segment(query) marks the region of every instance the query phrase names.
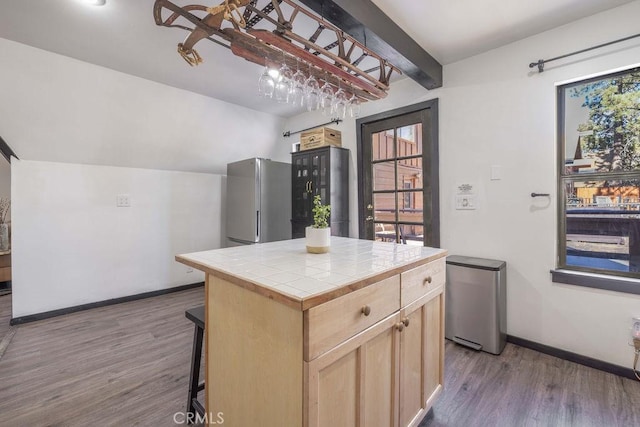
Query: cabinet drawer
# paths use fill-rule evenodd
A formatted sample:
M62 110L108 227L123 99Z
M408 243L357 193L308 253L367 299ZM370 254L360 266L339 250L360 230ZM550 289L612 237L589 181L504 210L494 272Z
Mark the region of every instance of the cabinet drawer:
M401 274L401 306L404 307L421 297L434 288L445 283L445 276L446 266L445 261L445 257L439 259L415 268Z
M304 327L305 331L304 356L305 361L310 361L391 314L400 309L400 276L396 275L312 308L304 312Z

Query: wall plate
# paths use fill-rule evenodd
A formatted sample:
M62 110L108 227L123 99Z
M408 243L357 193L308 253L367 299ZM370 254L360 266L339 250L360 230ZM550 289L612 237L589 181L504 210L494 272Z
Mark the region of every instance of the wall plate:
M129 194L118 194L116 198L116 206L119 207L129 207L131 206L130 202L130 198Z
M476 197L473 195L457 195L455 205L456 210L476 210Z

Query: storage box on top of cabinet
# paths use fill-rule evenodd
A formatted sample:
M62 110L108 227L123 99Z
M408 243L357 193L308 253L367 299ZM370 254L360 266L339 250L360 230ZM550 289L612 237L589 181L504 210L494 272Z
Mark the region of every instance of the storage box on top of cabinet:
M327 127L321 127L323 128L318 128L302 133L300 143L300 150L306 150L330 145L332 146L341 147L341 132Z

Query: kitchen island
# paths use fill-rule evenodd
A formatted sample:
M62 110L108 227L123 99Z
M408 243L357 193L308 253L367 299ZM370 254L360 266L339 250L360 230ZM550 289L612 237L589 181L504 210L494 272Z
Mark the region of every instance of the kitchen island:
M420 422L441 390L443 381L445 250L337 237L331 237L331 251L326 254L307 254L304 239L221 249L176 256L176 260L206 273L205 300L206 344L205 407L213 425L219 412L227 426L321 427L354 426L415 426Z

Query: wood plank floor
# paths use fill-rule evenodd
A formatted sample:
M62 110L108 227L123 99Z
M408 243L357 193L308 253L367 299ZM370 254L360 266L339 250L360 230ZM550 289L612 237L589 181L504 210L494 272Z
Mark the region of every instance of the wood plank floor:
M2 339L9 330L10 326L9 323L12 315L11 310L11 302L12 294L8 294L0 296L0 342Z
M205 300L203 287L192 290L90 310L18 326L17 331L0 362L0 426L173 426L173 413L185 409L193 332L193 324L183 316L185 310L201 304Z
M618 426L623 427L640 426L640 382L624 378L550 356L508 343L500 356L474 351L447 341L445 349L445 391L435 404L432 416L424 420L420 427L461 426L564 426L587 427ZM629 355L631 364L633 353L630 348Z
M204 296L202 288L86 311L20 326L0 362L0 427L45 426L175 426L172 414L185 408L193 326L184 316L184 310L202 304ZM640 426L640 383L605 373L509 344L500 356L475 352L447 342L446 357L445 390L435 405L433 415L422 423L421 427L460 426L608 426Z

